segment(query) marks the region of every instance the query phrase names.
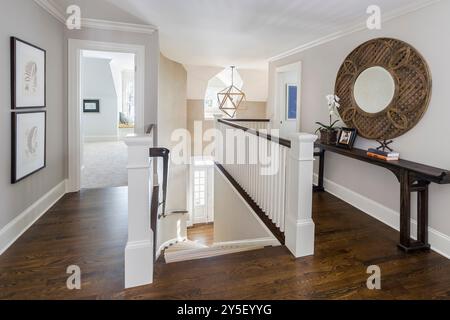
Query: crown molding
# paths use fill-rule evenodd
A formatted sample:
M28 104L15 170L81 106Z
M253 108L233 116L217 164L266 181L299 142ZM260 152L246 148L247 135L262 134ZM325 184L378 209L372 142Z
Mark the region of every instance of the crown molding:
M151 34L158 30L157 27L150 25L137 24L118 22L109 21L103 20L91 19L83 18L81 24L83 28L87 28L105 30L126 32L147 34Z
M158 30L158 28L151 25L117 22L104 20L81 18L81 27L85 28L103 30L117 31L135 33L147 34L151 34ZM66 23L66 17L63 12L61 12L52 0L34 0L37 4L45 10L59 21L65 25Z
M357 32L362 31L367 29L366 22L363 22L353 26L331 34L312 41L300 46L275 56L268 59L268 62L275 62L310 49L327 43ZM383 23L384 23L419 10L435 4L442 0L431 0L418 4L409 5L403 8L394 11L387 14L383 15Z
M65 24L66 20L64 14L60 12L60 11L54 3L50 0L35 0L33 1L37 4L63 24Z

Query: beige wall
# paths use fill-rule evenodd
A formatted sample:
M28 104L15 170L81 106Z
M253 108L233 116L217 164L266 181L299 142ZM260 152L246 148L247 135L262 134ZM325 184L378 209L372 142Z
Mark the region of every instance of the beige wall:
M14 1L2 1L0 15L0 50L1 54L0 65L1 74L0 79L0 139L3 152L0 157L0 237L2 228L59 184L66 179L67 146L67 108L65 68L65 42L63 25L46 12L33 1L25 0L16 0ZM10 53L10 36L14 36L29 42L46 50L47 54L47 153L47 168L14 185L11 184L11 104ZM20 230L8 230L14 232Z
M400 138L395 139L393 146L406 159L434 166L450 169L450 149L443 146L449 140L436 137L449 137L450 129L446 121L450 118L450 109L447 104L450 99L449 81L450 61L445 53L450 51L450 43L439 30L450 30L450 1L441 1L431 6L384 23L381 31L361 31L299 53L270 64L270 81L269 88L273 87L276 67L302 61L303 70L301 95L302 107L300 118L302 132L314 132L316 128L315 121L327 121L327 110L325 96L334 92L335 79L340 66L348 54L360 44L370 39L380 37L392 37L408 42L422 54L429 64L433 77L433 95L429 109L419 124L412 130ZM326 177L329 181L328 186L343 198L354 203L367 212L375 215L394 226L398 226L398 220L400 190L398 181L393 174L384 169L333 154L328 154L326 162ZM440 186L433 184L430 191L430 224L432 228L450 237L450 185ZM434 232L430 236L435 247L440 245L436 242L441 241L440 249L450 255L450 241ZM363 148L378 145L373 141L359 139L356 146ZM273 90L269 92L269 115L274 108L273 97Z
M246 204L235 190L230 183L217 168L215 168L214 201L214 243L262 239L273 239L276 243L276 240L271 232L267 229Z
M162 55L160 56L159 73L158 106L158 144L171 150L175 145L171 138L173 132L178 129L186 129L187 123L186 89L187 85L187 75L186 71L182 65L168 59ZM188 174L186 165L176 165L172 162L170 168L169 183L167 205L167 210L182 210L187 209L187 195Z
M191 135L192 139L192 154L196 156L202 155L197 152L196 153L193 147L194 145L194 141L198 138L195 134L194 126L196 122L201 123L202 129L201 133L202 137L207 130L214 128L214 120L205 119L204 106L204 100L187 100L187 127ZM243 103L242 109L238 110L236 117L240 119L266 119L266 102L260 102L248 101ZM208 142L204 142L204 147Z

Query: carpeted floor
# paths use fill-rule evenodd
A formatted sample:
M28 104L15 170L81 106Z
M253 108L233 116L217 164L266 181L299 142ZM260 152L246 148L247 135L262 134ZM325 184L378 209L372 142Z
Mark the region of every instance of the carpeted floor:
M127 160L128 156L127 152L127 148L123 141L117 142L106 142L84 143L84 167L82 171L82 188L85 189L128 186Z

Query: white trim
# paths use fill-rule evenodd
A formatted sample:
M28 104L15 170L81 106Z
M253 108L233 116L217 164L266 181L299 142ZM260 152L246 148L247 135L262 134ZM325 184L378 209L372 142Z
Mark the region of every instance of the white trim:
M281 244L276 240L270 237L265 238L253 239L237 241L224 242L214 243L212 247L254 247L256 246L261 247L276 246L280 246Z
M103 20L83 18L81 22L81 28L87 28L103 30L116 31L135 33L149 34L153 34L154 32L158 30L155 26L149 25L137 24L118 22Z
M264 248L264 246L258 245L256 246L243 246L231 247L212 247L193 249L187 250L183 250L176 252L169 252L165 254L165 260L167 264L184 261L188 261L202 259L217 257L232 254L249 251L260 250Z
M34 0L36 4L37 4L60 22L64 24L66 23L66 20L64 14L60 12L56 5L50 0Z
M66 194L66 181L63 181L38 200L18 216L2 229L0 231L0 256L16 241L39 219L58 201Z
M80 87L81 83L80 74L81 67L80 59L81 51L86 50L133 53L135 54L136 68L135 104L136 106L135 133L139 134L143 134L145 129L144 119L145 99L145 47L143 46L117 43L101 42L85 40L69 39L68 50L68 119L69 165L68 191L73 192L78 192L81 188L81 151L82 147L81 128L81 92Z
M268 62L275 62L280 60L302 52L312 48L316 47L352 34L360 31L367 30L366 22L363 22L342 30L323 37L317 39L285 52L275 56L268 59ZM409 5L403 8L393 11L389 13L383 14L383 24L389 21L411 13L435 4L442 0L429 0L429 1L417 4Z
M135 33L148 34L152 34L159 29L155 26L148 24L138 24L119 22L104 20L97 19L81 18L81 28L86 28L102 30L117 31ZM66 25L66 17L65 12L61 12L59 8L54 3L52 0L34 0L36 4L37 4L54 17L60 22Z
M400 217L399 213L347 188L327 179L324 179L324 184L326 191L330 193L369 215L396 230L399 231ZM450 259L450 237L430 227L429 230L429 241L433 250L449 259ZM416 239L417 233L417 221L412 218L411 225L411 234L414 239ZM317 181L318 177L315 173L315 181Z
M123 140L124 139L120 139L120 137L116 136L85 136L87 137L83 137L83 139L85 143L102 142L115 142Z
M159 248L156 253L156 260L158 260L162 253L162 251L172 246L189 240L188 239L187 237L183 237L181 238L177 238L171 239L162 244Z
M257 221L258 221L260 225L266 232L269 236L270 237L279 243L279 242L275 237L271 231L269 229L262 221L256 213L250 206L247 202L236 189L229 180L222 172L222 171L217 168L217 166L215 166L215 170L220 174L225 181L230 187L236 195L240 198L242 202L252 214Z

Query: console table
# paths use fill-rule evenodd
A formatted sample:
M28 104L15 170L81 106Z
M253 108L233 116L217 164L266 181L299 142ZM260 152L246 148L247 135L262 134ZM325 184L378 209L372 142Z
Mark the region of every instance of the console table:
M400 241L399 248L409 253L410 252L421 250L429 250L430 246L428 242L428 216L429 186L431 183L444 184L450 184L450 171L404 160L394 161L385 161L367 156L367 150L355 149L350 150L341 148L334 145L329 145L318 143L314 146L320 151L315 152L315 156L320 158L318 187L314 187L315 192L324 192L324 186L325 152L331 152L382 167L394 173L400 183L401 194L400 205ZM418 192L418 219L417 242L411 238L411 193Z

